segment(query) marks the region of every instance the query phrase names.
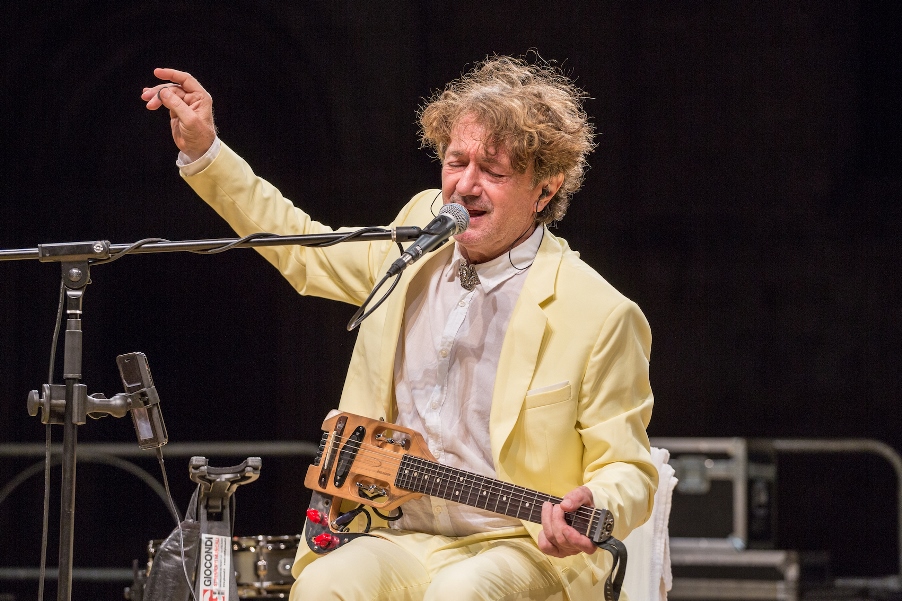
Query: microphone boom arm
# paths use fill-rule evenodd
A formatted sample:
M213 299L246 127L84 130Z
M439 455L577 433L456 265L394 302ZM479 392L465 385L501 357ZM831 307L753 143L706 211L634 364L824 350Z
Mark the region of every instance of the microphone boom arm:
M371 241L388 240L400 242L415 241L422 235L424 229L414 226L402 226L391 228L364 228L355 231L300 235L253 234L244 238L173 241L158 239L142 244L112 244L108 241L40 244L37 248L13 249L0 249L0 261L17 260L38 260L42 262L73 262L106 260L119 257L124 253L131 254L174 252L216 252L222 249L288 245L311 246L325 246L344 241Z

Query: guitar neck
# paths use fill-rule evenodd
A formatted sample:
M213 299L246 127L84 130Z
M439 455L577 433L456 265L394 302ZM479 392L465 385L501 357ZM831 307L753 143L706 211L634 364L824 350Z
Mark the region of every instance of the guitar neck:
M410 491L437 497L535 523L540 523L543 502L560 503L563 499L496 479L479 475L408 454L403 457L395 481L395 486ZM597 509L581 508L575 512L565 513L565 521L578 531L587 535L595 531L599 518Z

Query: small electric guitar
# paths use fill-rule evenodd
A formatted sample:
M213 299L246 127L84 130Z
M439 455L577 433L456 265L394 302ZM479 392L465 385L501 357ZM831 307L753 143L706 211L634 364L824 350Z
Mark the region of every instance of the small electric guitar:
M305 528L305 538L312 551L323 554L369 532L371 519L365 508L372 508L377 515L389 520L398 518L386 515L407 501L425 495L434 496L527 521L541 523L542 504L547 501L557 505L563 499L506 482L439 464L431 454L423 437L415 431L385 422L341 412L323 422L323 435L318 452L305 477L305 485L313 491ZM614 522L612 514L605 508L582 507L573 512L565 513L565 521L593 541L595 545L611 552L614 557L612 572L605 583L605 599L610 601L618 600L627 560L626 549L620 541L612 537ZM348 525L362 513L368 522L364 532L354 533L348 531ZM340 499L361 503L356 509L342 512Z

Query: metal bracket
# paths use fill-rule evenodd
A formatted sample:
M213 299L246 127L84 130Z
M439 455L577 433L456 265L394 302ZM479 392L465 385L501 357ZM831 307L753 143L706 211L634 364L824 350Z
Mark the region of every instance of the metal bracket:
M189 465L189 473L191 480L197 483L200 488L200 495L199 502L210 513L221 513L225 507L230 497L240 485L251 483L259 477L262 461L260 457L249 457L239 465L221 468L212 467L208 465L208 458L196 456L191 458Z

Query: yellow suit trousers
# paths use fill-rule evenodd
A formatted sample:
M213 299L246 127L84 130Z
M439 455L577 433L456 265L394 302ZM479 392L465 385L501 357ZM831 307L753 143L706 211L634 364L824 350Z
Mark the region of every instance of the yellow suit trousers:
M565 597L560 579L554 567L522 528L513 528L509 537L481 534L458 538L418 533L384 530L381 536L362 537L314 561L301 572L291 591L290 601L563 601Z

